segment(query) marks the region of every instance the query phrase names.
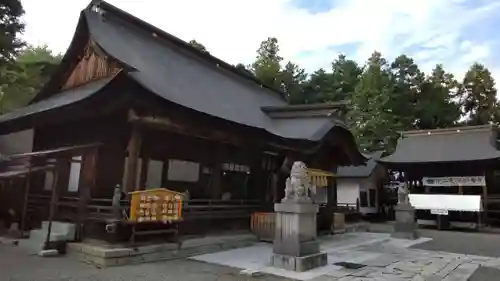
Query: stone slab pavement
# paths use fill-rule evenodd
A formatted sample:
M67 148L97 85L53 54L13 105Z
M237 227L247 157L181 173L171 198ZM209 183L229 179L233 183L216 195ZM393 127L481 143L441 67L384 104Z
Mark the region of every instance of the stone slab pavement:
M0 281L47 281L51 280L76 281L123 281L128 280L143 281L205 281L244 281L265 280L274 281L297 280L326 281L362 281L403 280L410 281L433 280L456 281L462 280L481 281L500 280L500 258L468 253L451 253L445 249L438 248L434 250L422 249L415 249L415 247L435 247L448 235L443 235L416 241L392 239L386 234L359 233L332 236L323 240L322 249L329 254L329 266L304 273L284 272L274 268L266 269L266 264L269 260L270 244L256 244L255 246L195 257L195 259L166 261L154 263L100 269L80 262L70 257L41 258L24 252L22 248L0 243ZM470 235L463 236L450 234L457 243L468 244L480 243L485 237ZM332 264L339 261L360 263L366 266L357 270L348 270ZM252 273L261 273L254 276L241 275L242 270ZM459 240L462 236L467 240Z
M424 238L414 241L398 239L393 239L387 234L359 233L334 236L339 241L322 241L322 251L327 252L329 262L327 266L301 273L292 272L274 268L269 265L269 258L272 251L271 245L262 243L249 247L211 254L197 256L192 258L201 261L280 276L294 280L324 281L328 280L345 281L436 281L440 280L447 281L467 281L480 266L500 269L500 258L452 253L441 251L432 251L409 248L418 243L429 243L429 239ZM362 264L366 266L356 270L347 269L333 264L340 261ZM485 281L497 279L495 275L494 279L486 279ZM344 244L340 241L349 241Z

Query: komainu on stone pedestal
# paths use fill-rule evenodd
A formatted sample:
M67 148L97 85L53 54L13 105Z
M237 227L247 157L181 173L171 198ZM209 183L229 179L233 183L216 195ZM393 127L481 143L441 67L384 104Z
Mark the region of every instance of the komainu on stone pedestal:
M286 181L285 196L282 200L283 203L288 201L301 202L312 202L312 201L309 195L314 193L314 189L310 182L308 178L307 171L307 166L302 162L298 161L293 163L290 174Z
M285 196L280 203L275 204L276 225L275 228L275 237L273 245L273 254L271 258L272 265L279 268L296 271L306 271L327 264L327 254L320 252L317 238L316 217L319 210L319 206L313 203L309 195L313 190L312 186L307 176L307 168L305 164L301 162L295 162L292 167L290 177L286 180Z
M417 239L419 236L417 231L418 227L415 217L415 208L411 204L408 197L409 191L406 184L398 188L398 203L395 208L395 220L394 230L391 236L395 238L406 239Z

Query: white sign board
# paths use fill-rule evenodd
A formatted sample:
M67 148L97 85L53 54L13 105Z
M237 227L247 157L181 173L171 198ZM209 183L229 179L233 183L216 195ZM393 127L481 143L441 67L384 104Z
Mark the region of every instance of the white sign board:
M448 215L448 210L438 209L432 209L434 210L430 210L431 215L432 214L439 215Z
M478 212L482 212L482 204L480 195L459 195L437 194L410 194L408 195L410 203L415 209L420 210L438 210L455 211Z
M453 186L486 186L485 176L472 176L470 177L424 177L422 180L424 186L432 186L430 187L444 186L448 187Z

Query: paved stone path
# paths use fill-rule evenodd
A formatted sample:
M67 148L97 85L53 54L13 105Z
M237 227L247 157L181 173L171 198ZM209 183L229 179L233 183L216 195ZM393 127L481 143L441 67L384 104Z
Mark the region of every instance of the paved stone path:
M241 249L237 249L224 252L199 256L193 258L215 264L224 265L282 276L291 280L332 281L465 281L481 266L500 269L500 258L416 249L410 248L414 242L408 240L392 239L386 234L359 233L346 235L345 239L340 239L334 243L322 242L322 250L328 253L329 264L327 266L302 273L291 272L269 267L267 261L271 252L270 245L261 244ZM359 269L348 269L334 264L338 262L348 262L361 264L366 266ZM480 281L497 280L497 275L492 279L485 279ZM421 243L430 243L422 238ZM351 241L345 244L339 241ZM485 275L492 275L486 271Z
M322 276L312 279L314 281L332 280L341 281L401 281L405 280L418 281L464 281L469 280L470 276L481 266L493 268L500 268L500 259L498 258L442 252L436 252L396 247L389 242L383 242L354 248L349 251L352 256L355 252L364 253L380 253L380 256L360 262L367 266L357 270L340 269L329 272Z
M414 249L419 245L412 245L408 240L395 240L379 234L363 233L359 234L349 234L344 237L336 236L330 241L325 242L329 249L329 265L312 273L279 276L282 272L274 271L275 276L263 273L256 276L247 276L239 274L242 268L233 268L220 265L228 258L221 253L221 263L207 263L190 260L179 260L101 269L81 263L69 257L43 258L28 255L18 247L0 244L0 280L4 281L61 281L123 281L127 280L140 281L240 281L274 281L297 280L324 281L451 281L486 281L499 280L500 268L500 257L488 257L463 253L451 253L447 251L432 251L425 249ZM431 242L423 242L424 248L436 248L441 239L455 239L456 246L452 250L458 251L459 242L470 245L485 239L482 235L440 234ZM332 264L339 261L345 261L367 265L357 270L349 270ZM250 260L254 262L260 260L264 264L268 259L268 252L263 259L259 251L246 252L247 256L255 254ZM233 264L239 256L230 254ZM265 248L262 244L257 247ZM495 235L490 239L497 239Z

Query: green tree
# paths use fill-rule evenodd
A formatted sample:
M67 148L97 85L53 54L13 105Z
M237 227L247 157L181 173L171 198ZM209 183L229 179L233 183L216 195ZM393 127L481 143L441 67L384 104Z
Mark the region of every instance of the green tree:
M7 93L13 88L17 88L22 87L22 84L18 84L23 77L19 75L19 67L13 64L13 60L24 43L19 36L24 30L24 25L21 20L24 10L20 1L18 0L8 0L0 2L0 100L3 100Z
M348 113L347 117L352 130L356 137L361 148L366 151L370 151L382 149L390 152L394 148L402 126L398 122L398 117L392 112L393 108L392 99L394 95L394 85L389 66L386 61L379 52L374 52L369 59L352 96L351 101L351 109Z
M312 73L309 77L304 83L303 88L302 99L303 103L312 103L325 102L325 97L334 96L331 94L337 90L334 87L332 74L325 71L324 69L320 68L320 69Z
M253 78L254 74L244 65L245 64L239 63L238 64L234 66L236 70L246 75L252 76Z
M311 74L309 78L304 84L303 89L303 95L308 102L336 102L350 99L358 83L363 70L355 61L347 59L345 55L339 55L332 63L332 72L327 72L323 69L320 69Z
M280 72L279 77L281 84L281 90L288 94L289 102L292 104L303 104L306 100L303 94L303 90L304 82L307 78L307 75L304 70L297 65L289 61L285 66Z
M0 2L0 66L2 66L5 62L13 59L21 47L24 46L24 42L18 37L24 30L24 25L21 20L21 18L24 14L24 10L20 1L21 0L5 0Z
M17 64L18 63L36 70L40 72L42 80L42 84L45 83L52 73L58 66L62 59L63 55L59 53L60 54L55 54L49 49L47 45L35 46L29 45L22 50L16 60Z
M403 54L395 58L390 67L392 79L394 84L394 87L390 104L391 110L393 114L398 120L398 122L405 131L413 128L415 121L415 115L416 113L415 108L422 84L425 78L425 74L421 72L418 66L413 59Z
M195 40L190 40L188 43L192 46L200 51L205 53L209 53L204 45L200 43Z
M8 65L3 73L4 82L1 87L0 91L2 94L0 97L0 113L4 113L26 105L49 79L53 71L55 70L61 59L61 55L52 53L47 46L28 46L20 51L18 56L13 63Z
M415 113L415 121L414 125L416 129L431 129L451 127L457 123L460 117L460 107L454 100L460 86L452 74L445 71L442 66L438 64L432 71L431 75L427 76L422 84L416 100Z
M462 98L462 106L464 113L467 117L467 125L480 125L492 123L498 123L499 119L499 105L496 98L497 90L495 87L495 82L489 70L483 65L478 63L474 63L467 72L464 77L460 94Z
M254 62L251 64L250 69L259 80L265 85L272 88L277 89L281 89L281 84L280 77L281 67L280 63L282 62L283 58L279 54L279 48L278 41L275 37L270 37L266 40L261 42L259 49L257 51L257 56Z
M354 92L356 87L359 82L360 77L363 71L361 67L354 61L346 58L346 56L341 54L332 62L332 79L333 87L334 91L330 91L327 95L323 97L323 101L336 101L349 100Z

